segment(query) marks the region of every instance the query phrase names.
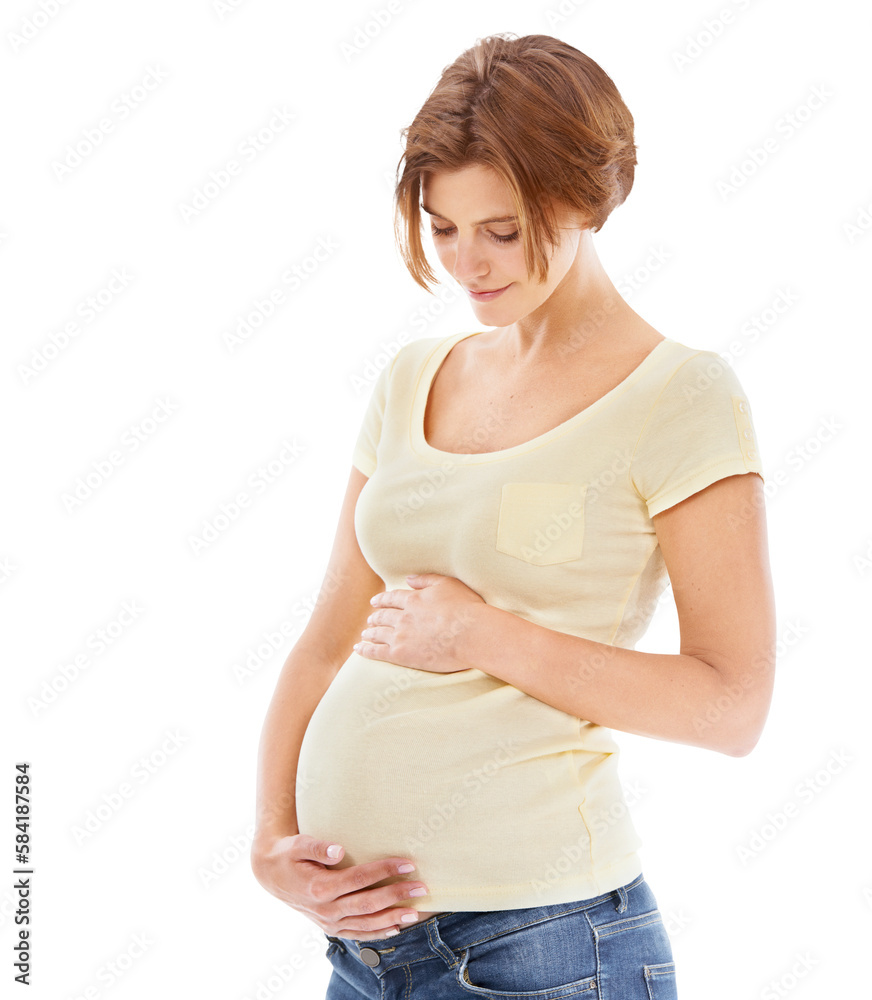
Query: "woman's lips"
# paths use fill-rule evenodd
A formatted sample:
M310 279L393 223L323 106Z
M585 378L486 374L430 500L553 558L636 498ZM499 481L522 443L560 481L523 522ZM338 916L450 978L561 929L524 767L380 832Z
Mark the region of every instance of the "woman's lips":
M474 300L481 301L488 301L494 299L505 291L511 285L508 285L501 288L490 291L477 292L467 289L468 293Z

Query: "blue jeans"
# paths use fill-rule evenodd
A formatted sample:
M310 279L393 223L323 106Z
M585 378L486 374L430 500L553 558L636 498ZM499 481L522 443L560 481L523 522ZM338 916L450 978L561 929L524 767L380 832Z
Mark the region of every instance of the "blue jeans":
M641 873L628 884L590 899L546 906L493 911L447 912L401 930L395 937L362 941L325 935L329 942L326 954L334 968L325 1000L472 1000L511 1000L555 1000L572 996L575 1000L677 1000L677 991L671 943L652 891Z

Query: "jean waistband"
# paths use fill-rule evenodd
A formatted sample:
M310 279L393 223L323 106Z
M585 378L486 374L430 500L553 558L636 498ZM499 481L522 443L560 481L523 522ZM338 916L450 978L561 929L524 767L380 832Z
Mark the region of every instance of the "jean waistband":
M454 948L460 947L457 935L470 917L467 912L447 912L403 929L394 937L369 940L359 940L325 935L337 948L347 953L380 975L394 967L421 959L428 949L443 958L451 969L461 961L446 941L454 941ZM641 873L629 883L588 899L538 907L476 912L475 941L481 941L518 927L544 921L576 911L588 909L612 900L616 912L621 913L628 908L628 892L645 881ZM366 962L361 956L361 951L366 951ZM463 938L466 945L473 943Z

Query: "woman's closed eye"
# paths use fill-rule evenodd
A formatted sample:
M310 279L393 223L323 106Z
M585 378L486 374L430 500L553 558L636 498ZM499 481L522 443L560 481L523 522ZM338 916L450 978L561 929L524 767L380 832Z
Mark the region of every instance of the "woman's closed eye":
M502 236L488 231L488 236L497 243L504 244L510 243L519 239L520 235L520 230L506 236ZM431 223L431 230L433 235L439 237L446 236L454 231L456 227L450 227L442 229Z

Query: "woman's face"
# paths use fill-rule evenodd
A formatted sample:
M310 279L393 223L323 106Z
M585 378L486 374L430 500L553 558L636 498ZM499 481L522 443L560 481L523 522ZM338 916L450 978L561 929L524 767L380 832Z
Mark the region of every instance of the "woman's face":
M509 191L494 170L484 165L472 165L456 171L431 173L422 180L422 206L429 215L434 244L441 263L466 291L477 318L486 326L505 327L525 317L541 306L564 279L575 260L582 229L568 211L558 213L561 243L551 249L548 278L541 284L527 274L518 224L514 217ZM489 298L479 298L473 292L504 289L500 294Z

